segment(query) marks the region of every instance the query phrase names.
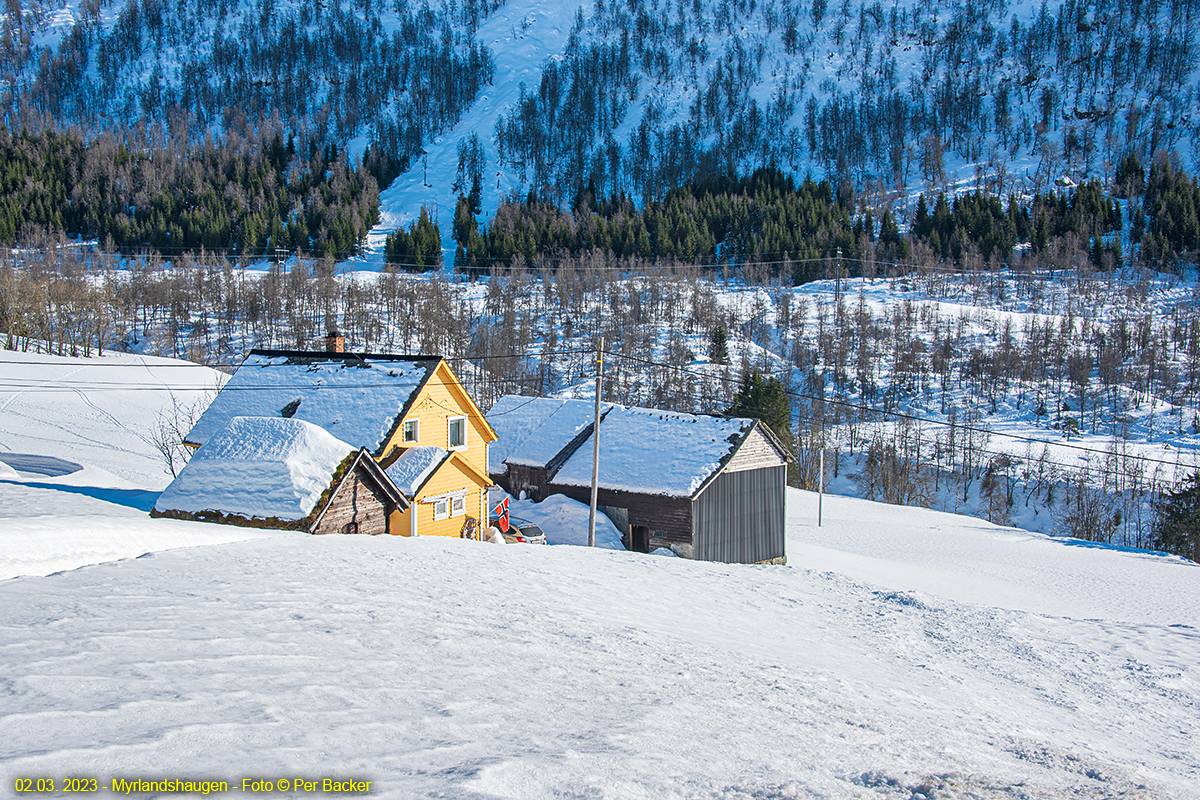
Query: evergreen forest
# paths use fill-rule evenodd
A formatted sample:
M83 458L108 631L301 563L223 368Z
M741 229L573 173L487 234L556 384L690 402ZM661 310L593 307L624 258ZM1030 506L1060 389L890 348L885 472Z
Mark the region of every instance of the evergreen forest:
M306 152L298 152L293 137L276 133L268 140L244 139L233 132L217 144L210 140L198 146L103 135L87 143L73 132L12 135L0 127L0 242L9 244L57 233L98 241L121 251L153 250L168 255L205 250L237 256L297 252L345 257L359 250L368 229L379 220L378 187L373 176L331 144L319 150L310 142Z

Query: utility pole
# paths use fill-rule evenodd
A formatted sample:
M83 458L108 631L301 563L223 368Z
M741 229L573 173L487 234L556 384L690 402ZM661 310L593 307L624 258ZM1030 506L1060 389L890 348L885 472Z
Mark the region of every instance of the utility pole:
M837 250L836 277L835 300L840 300L841 292L842 255L842 250L839 246Z
M823 446L820 452L819 480L818 485L819 489L818 498L818 527L822 527L823 496L824 474L824 449Z
M593 436L593 458L591 482L591 494L589 512L588 547L595 547L595 529L598 494L598 477L601 400L601 388L604 339L601 335L598 340L596 356L595 401Z

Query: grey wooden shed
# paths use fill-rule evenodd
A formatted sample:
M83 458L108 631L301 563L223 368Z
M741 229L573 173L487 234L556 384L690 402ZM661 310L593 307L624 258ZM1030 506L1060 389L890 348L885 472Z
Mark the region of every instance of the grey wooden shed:
M598 505L622 532L626 548L644 553L663 546L683 557L730 563L786 563L785 526L787 450L765 423L752 419L694 415L658 410L608 405L602 410ZM540 501L552 493L589 503L594 412L592 402L508 396L497 403L487 417L500 436L488 465L492 478L510 492Z

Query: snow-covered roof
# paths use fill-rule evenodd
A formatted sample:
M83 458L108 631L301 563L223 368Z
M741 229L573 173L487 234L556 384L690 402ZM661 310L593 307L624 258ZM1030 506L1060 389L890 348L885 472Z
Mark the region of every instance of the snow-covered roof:
M431 446L414 446L406 449L399 456L386 470L387 475L407 498L412 499L432 473L445 461L449 454L447 450Z
M548 398L534 398L510 395L499 399L486 417L500 438L489 450L489 474L502 474L506 469L505 464L545 466L581 432L593 423L595 412L594 401ZM606 403L602 405L602 413L612 407Z
M234 417L199 449L176 478L158 498L154 509L160 512L174 511L192 513L211 511L253 519L301 520L312 513L339 466L358 449L314 424L302 420L276 417Z
M651 409L615 406L604 418L601 424L599 475L599 486L606 489L675 497L690 497L723 465L755 423L754 419L702 416ZM590 435L551 479L554 484L573 486L591 485L592 445Z
M440 361L435 357L413 357L253 350L192 429L185 441L202 446L235 416L289 418L313 423L356 448L364 447L377 455L404 409Z

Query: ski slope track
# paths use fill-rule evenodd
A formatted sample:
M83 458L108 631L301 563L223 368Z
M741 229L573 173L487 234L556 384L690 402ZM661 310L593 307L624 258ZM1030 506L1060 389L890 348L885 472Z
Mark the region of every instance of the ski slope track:
M455 207L460 193L454 190L458 163L458 146L476 133L482 141L490 169L484 174L484 214L491 216L502 198L523 188L516 174L497 168L495 146L490 135L498 119L518 105L521 87L536 92L544 62L565 48L576 7L589 11L590 6L544 0L521 0L500 6L480 27L476 37L494 53L496 78L491 87L485 87L468 113L448 132L425 145L425 156L380 193L381 221L368 233L368 255L345 262L343 270L379 270L384 265L386 236L401 225L411 225L418 218L421 206L427 207L443 233L443 247L448 264L453 261L454 243L452 238Z
M66 368L78 379L125 381L106 417L81 415L72 393L46 394L36 416L24 415L20 456L0 472L0 794L22 776L94 776L107 791L113 779L176 777L197 780L294 777L370 780L372 795L400 798L1158 798L1200 798L1200 566L1163 554L1062 540L939 512L827 496L819 528L814 494L788 490L788 567L724 565L598 548L505 546L431 538L313 536L150 518L146 513L165 481L153 459L136 451L136 417L171 407L168 392L137 391L140 357L121 356L117 367L31 356L0 367L47 381ZM156 375L176 393L194 385L189 370L160 358ZM11 429L20 398L0 409L0 423ZM82 449L64 429L85 440L108 442L108 451ZM564 514L553 510L539 518L548 527Z

